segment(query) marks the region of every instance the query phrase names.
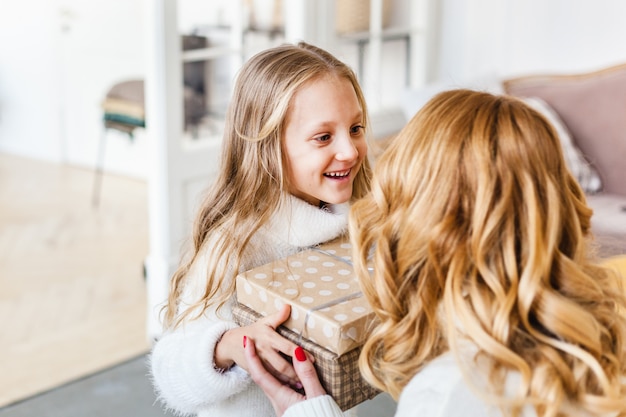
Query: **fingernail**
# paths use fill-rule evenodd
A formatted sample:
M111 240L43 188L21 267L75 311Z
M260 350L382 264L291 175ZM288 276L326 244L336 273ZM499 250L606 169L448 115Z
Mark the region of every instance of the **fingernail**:
M294 351L296 359L300 362L302 362L306 360L306 355L302 347L298 346Z
M247 336L244 335L243 338L243 346L245 349L247 342Z

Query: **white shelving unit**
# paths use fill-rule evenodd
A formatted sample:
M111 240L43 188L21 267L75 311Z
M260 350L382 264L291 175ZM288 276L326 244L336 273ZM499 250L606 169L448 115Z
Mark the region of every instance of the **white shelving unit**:
M146 73L146 91L147 135L152 148L149 181L149 211L150 243L149 254L146 260L147 286L148 290L147 336L150 340L158 336L161 331L159 312L160 307L167 297L170 279L178 263L181 250L189 232L195 202L199 192L216 172L221 139L220 137L203 138L192 144L183 131L183 108L182 63L216 59L226 56L231 57L232 69L241 66L242 36L242 24L237 21L232 22L230 41L227 48L219 47L200 49L182 53L177 17L177 0L146 0L148 67ZM231 0L230 4L235 16L242 16L243 0Z
M396 131L405 121L399 104L401 89L418 88L426 83L429 70L429 42L432 30L430 24L435 0L369 0L369 30L334 35L334 44L352 45L358 50L355 67L364 90L370 111L371 121L375 137L383 137ZM395 21L391 18L383 20L385 7L402 8L402 21ZM401 48L395 47L396 55L390 59L389 47L391 42L403 44ZM391 79L404 81L389 87ZM393 67L394 75L388 78L389 67ZM391 87L393 98L389 104L389 91ZM334 8L330 7L326 9L334 13ZM387 98L383 97L383 92L387 92ZM387 7L383 1L390 1ZM332 22L335 16L329 16ZM324 0L332 2L338 0Z

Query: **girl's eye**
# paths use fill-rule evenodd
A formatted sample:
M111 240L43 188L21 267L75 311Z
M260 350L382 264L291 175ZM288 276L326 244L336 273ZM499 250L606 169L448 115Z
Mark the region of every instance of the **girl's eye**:
M329 141L331 137L331 136L327 134L325 135L319 136L315 138L317 141L321 142L325 142Z
M351 127L351 134L356 135L360 134L364 129L365 128L361 125L358 125Z

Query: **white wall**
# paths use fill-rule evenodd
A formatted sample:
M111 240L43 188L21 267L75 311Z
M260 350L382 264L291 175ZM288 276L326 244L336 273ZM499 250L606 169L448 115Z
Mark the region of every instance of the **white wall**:
M123 79L142 77L145 71L142 0L20 0L0 0L0 151L56 162L63 162L88 167L95 167L99 140L102 130L102 111L100 106L110 86ZM132 176L145 176L145 139L140 131L133 143L125 136L110 132L108 136L105 164L107 170Z
M16 2L8 0L0 0L0 150L47 159L58 160L62 159L62 127L60 117L60 104L62 100L60 86L61 75L59 65L59 28L57 22L49 17L55 16L56 8L45 0L27 0Z
M442 0L439 13L443 16L440 37L441 48L439 56L435 59L434 80L460 82L488 76L513 76L530 73L561 72L581 72L626 62L626 47L623 42L626 37L626 2L619 0Z

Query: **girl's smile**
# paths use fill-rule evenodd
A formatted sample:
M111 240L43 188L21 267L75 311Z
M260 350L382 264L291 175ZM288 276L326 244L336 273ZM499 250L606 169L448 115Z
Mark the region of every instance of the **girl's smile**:
M325 173L324 175L330 178L337 179L344 179L350 176L350 170L346 170L348 171L339 172L335 172Z

